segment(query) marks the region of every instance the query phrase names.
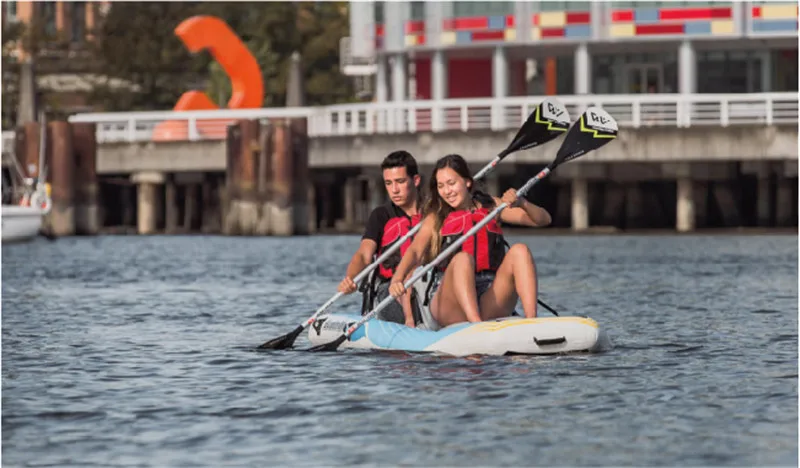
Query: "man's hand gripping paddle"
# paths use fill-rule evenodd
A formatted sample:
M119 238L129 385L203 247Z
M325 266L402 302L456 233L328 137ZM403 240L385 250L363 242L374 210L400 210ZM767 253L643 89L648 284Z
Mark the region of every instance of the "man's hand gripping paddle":
M489 172L501 161L510 154L539 146L553 140L569 129L570 121L569 114L565 106L555 99L548 98L541 102L526 120L518 131L511 143L480 171L473 178L477 180L483 177ZM337 300L345 294L337 292L310 317L289 333L268 341L260 345L257 349L284 349L292 347L297 337ZM353 281L358 284L376 268L388 258L409 238L416 234L422 226L418 224L373 262L356 276Z
M617 122L604 110L594 107L589 107L580 117L578 121L569 130L553 162L541 171L517 191L517 197L521 198L538 182L546 177L558 166L599 148L616 138L618 131ZM474 235L508 206L504 203L496 207L493 211L450 246L442 252L430 263L415 273L405 284L405 288L409 289L417 281L446 258L453 254L467 239ZM350 327L338 338L332 342L310 348L309 351L334 351L356 331L361 326L396 299L392 296L388 296L371 311Z

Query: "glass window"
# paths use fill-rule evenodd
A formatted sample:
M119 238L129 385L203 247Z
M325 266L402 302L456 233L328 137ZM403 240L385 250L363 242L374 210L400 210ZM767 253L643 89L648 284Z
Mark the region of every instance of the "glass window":
M506 2L502 1L498 2L462 2L453 2L453 16L458 17L489 16L509 15L514 14L514 2Z
M742 93L761 92L764 88L762 77L763 60L759 51L715 51L713 52L698 52L697 57L697 92L702 93Z
M770 60L772 64L771 70L767 72L771 74L771 91L780 92L794 92L798 91L798 49L785 49L783 50L776 50L770 51Z
M560 56L556 58L556 92L560 95L573 95L575 90L575 60L573 56Z
M8 1L7 3L6 1L7 9L7 14L9 18L16 18L17 14L17 2L15 1Z
M85 2L79 1L71 4L72 9L71 14L71 41L76 42L83 41L85 36L86 16L86 7Z
M678 80L677 65L677 53L666 52L661 54L645 53L605 55L598 55L592 58L592 76L591 89L593 93L602 94L656 93L677 93Z
M376 1L374 7L374 22L377 24L384 24L384 2L380 1Z
M44 31L46 35L51 36L55 35L56 31L56 5L54 1L41 2L41 15L44 25Z
M425 7L423 1L411 1L411 7L410 18L412 21L416 21L425 20Z

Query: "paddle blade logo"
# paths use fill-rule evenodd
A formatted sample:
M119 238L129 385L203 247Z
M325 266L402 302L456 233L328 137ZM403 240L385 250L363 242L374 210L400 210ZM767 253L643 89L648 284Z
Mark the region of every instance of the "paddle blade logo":
M590 107L580 117L577 123L571 127L558 153L556 163L560 164L576 158L586 153L600 148L617 137L618 131L618 125L615 119L603 109L596 107Z
M501 153L501 157L517 151L533 148L548 142L556 138L568 129L570 123L569 114L565 106L555 99L548 98L541 102L531 114L520 129L507 149Z
M327 318L321 318L316 320L313 322L312 327L316 332L318 337L321 333L321 332L323 325L327 320Z

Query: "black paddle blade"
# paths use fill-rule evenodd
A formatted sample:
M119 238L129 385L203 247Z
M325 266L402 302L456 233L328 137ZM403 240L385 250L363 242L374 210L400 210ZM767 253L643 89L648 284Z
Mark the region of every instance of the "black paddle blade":
M616 138L618 133L618 125L615 119L603 109L596 107L590 107L582 114L578 120L569 130L557 154L553 167L576 158L603 146Z
M345 335L341 335L337 340L322 345L318 345L310 348L308 351L313 352L325 352L336 351L341 344L347 339Z
M303 326L299 326L288 334L282 336L271 340L264 343L256 349L277 349L279 350L291 348L299 335L303 330Z
M510 144L500 155L501 159L514 152L529 149L544 144L556 138L568 130L570 125L570 119L569 114L565 106L557 100L548 98L541 102L530 115L519 130Z

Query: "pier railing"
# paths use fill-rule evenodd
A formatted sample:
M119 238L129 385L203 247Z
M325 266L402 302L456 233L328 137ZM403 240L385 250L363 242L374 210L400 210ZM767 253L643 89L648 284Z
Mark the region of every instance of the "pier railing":
M228 125L240 119L268 120L307 116L309 136L316 137L389 134L427 132L488 130L499 131L517 128L543 97L537 96L500 98L434 100L356 104L316 107L174 112L88 113L72 115L69 121L96 123L98 143L166 141L190 141L224 139ZM558 96L575 118L585 108L592 105L602 107L615 117L620 126L632 128L653 127L673 127L794 124L798 122L798 93L785 93L584 95Z

